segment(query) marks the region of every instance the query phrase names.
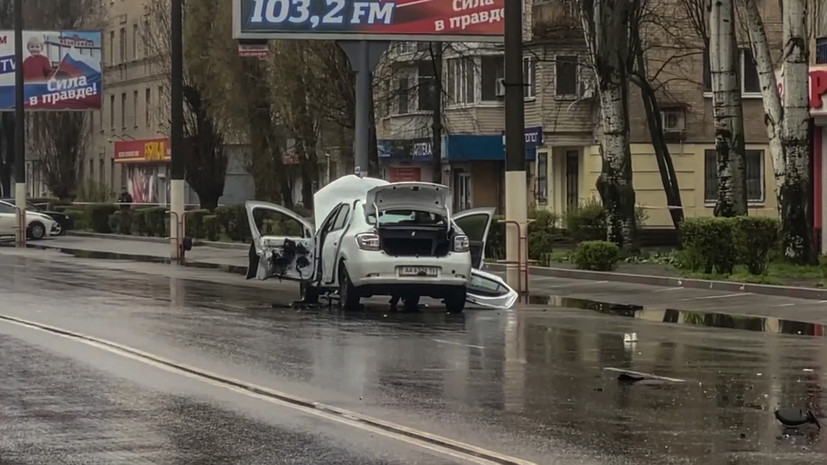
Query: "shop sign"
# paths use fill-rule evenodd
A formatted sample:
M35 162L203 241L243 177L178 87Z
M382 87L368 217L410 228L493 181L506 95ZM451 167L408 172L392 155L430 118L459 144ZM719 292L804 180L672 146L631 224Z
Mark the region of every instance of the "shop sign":
M169 139L165 138L159 139L152 139L121 141L114 142L114 158L116 162L147 163L163 163L171 161L171 155Z
M399 167L389 167L389 182L421 182L421 168L414 166L401 166Z

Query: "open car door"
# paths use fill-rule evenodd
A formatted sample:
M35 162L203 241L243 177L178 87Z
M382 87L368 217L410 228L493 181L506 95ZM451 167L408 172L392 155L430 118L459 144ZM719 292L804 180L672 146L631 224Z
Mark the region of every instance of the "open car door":
M248 201L245 205L252 241L249 256L247 279L255 278L263 280L273 277L297 281L307 281L313 278L315 257L314 230L313 225L297 214L281 206L265 202Z
M469 238L472 261L472 267L475 269L482 269L484 264L486 242L496 211L494 208L477 208L463 211L454 215L453 221L465 234Z
M505 309L511 308L518 298L518 293L508 286L503 279L496 275L482 271L484 264L486 242L496 212L495 208L478 208L462 211L454 216L453 220L469 238L472 260L472 271L467 290L467 301L473 305L490 308Z

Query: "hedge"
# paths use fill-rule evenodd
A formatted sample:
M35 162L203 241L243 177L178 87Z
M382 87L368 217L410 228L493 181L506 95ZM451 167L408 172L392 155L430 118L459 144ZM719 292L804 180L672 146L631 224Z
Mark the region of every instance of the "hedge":
M616 264L620 259L620 249L615 243L606 241L586 241L579 243L575 252L574 261L578 269L597 271L609 271L613 270Z
M110 227L109 218L119 208L115 205L111 204L95 204L87 206L87 208L90 225L93 231L99 233L111 233L112 231Z
M733 218L686 218L681 226L681 235L683 248L681 264L685 268L706 273L732 274L735 264L743 264L751 274L760 275L766 272L769 261L769 253L778 246L780 224L775 218L745 216Z

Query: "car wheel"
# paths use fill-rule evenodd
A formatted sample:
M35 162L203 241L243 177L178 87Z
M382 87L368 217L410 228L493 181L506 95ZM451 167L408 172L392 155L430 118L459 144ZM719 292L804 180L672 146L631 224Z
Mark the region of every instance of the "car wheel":
M444 300L445 305L447 312L452 313L462 313L464 309L466 302L466 289L462 288L461 290L458 290L448 295Z
M345 265L341 263L339 271L339 305L342 310L347 311L354 311L359 309L360 305L360 298L348 275Z
M403 299L404 305L404 310L407 312L416 312L419 308L420 296L408 296Z
M316 287L302 282L301 286L302 302L306 304L316 304L319 302L320 292Z
M28 235L30 239L35 240L40 240L44 238L46 234L46 230L44 225L39 222L35 222L29 225L28 231Z
M62 236L65 232L62 226L58 221L54 226L53 231L53 235L58 236Z

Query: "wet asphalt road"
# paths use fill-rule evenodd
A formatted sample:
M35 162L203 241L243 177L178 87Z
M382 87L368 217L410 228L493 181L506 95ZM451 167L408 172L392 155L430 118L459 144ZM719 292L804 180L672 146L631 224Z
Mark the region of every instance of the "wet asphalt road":
M827 345L822 338L656 323L586 310L527 304L512 312L471 310L462 315L447 315L436 307L414 314L391 314L382 300L369 302L364 312L344 315L329 309L297 309L286 306L297 296L293 285L246 282L238 276L203 270L185 270L163 265L63 259L50 262L0 255L0 314L48 324L111 341L209 371L538 463L582 464L810 464L827 462L827 443L818 432L787 434L771 415L776 406L808 406L823 414ZM465 463L411 444L305 414L54 335L0 321L1 365L6 377L0 389L0 463ZM627 385L617 382L615 368L656 374L672 379ZM636 333L637 343L624 343L624 334Z

